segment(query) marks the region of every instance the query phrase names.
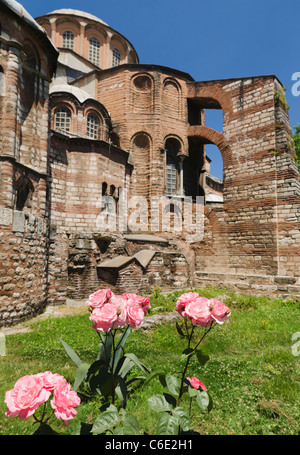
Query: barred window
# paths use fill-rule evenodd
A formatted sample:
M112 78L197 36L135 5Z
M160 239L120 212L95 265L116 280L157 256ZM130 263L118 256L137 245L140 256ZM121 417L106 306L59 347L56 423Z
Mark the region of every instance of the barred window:
M173 158L172 154L168 151L166 157L165 179L165 195L170 196L176 194L177 194L178 178L178 171L177 166Z
M63 38L62 47L64 48L73 49L74 43L74 34L70 31L65 31L63 34Z
M98 139L99 137L99 129L100 131L99 125L99 121L97 117L92 114L89 114L87 118L87 136L93 139Z
M100 53L100 44L99 40L95 38L91 38L89 41L89 60L96 65L99 65Z
M114 48L113 51L112 65L113 67L121 65L120 64L121 58L119 50L116 48Z
M68 108L61 108L56 110L55 115L55 129L66 131L70 131L71 119L71 114Z

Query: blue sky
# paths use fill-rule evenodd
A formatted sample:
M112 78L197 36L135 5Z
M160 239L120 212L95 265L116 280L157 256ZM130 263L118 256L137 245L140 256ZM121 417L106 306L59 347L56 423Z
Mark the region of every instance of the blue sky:
M196 80L208 80L271 74L275 74L286 88L287 101L290 107L289 113L292 128L300 122L300 96L293 96L292 87L295 82L292 78L293 73L300 72L300 0L294 0L215 0L110 0L106 1L56 0L49 2L42 2L34 0L21 0L22 5L34 18L60 8L70 8L85 11L95 15L125 36L134 46L139 56L141 63L163 65L178 69L189 74ZM215 163L212 168L214 176L221 177L222 169L219 152L212 147L211 157ZM214 120L218 130L220 119L217 115Z

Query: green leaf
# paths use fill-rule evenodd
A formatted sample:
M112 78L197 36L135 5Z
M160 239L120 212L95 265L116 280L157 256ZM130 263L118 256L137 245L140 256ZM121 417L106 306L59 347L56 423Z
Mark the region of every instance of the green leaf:
M186 361L188 357L192 357L195 353L194 349L190 348L186 348L182 353L181 358L184 361Z
M99 343L99 352L97 358L97 360L104 361L108 366L111 360L111 354L113 342L113 336L111 332L107 332L104 336L99 330L99 333L101 337L103 343Z
M155 370L157 371L154 371L148 375L146 380L145 381L143 385L143 387L149 383L151 381L158 376L165 374L161 371Z
M125 377L131 369L135 364L130 358L124 356L122 359L123 359L123 361L122 365L119 369L118 373L122 378L126 378Z
M165 377L167 387L170 393L175 395L179 395L180 383L179 379L175 376L168 373L167 373Z
M90 365L86 363L81 363L77 369L74 383L73 390L75 390L76 391L80 385L85 379L90 368Z
M142 364L135 354L131 353L127 354L125 354L126 357L131 359L135 364L135 365L141 369L144 373L149 374L150 372L146 366Z
M109 380L111 376L108 372L107 367L103 361L95 361L90 367L90 368L87 374L87 380L89 384L90 388L93 393L97 391L99 392L100 386L102 385Z
M201 410L205 411L209 406L210 401L209 396L206 391L197 390L196 401L198 405Z
M176 321L176 326L177 332L178 332L180 336L185 337L185 335L182 329L181 328L180 323L179 325L178 321Z
M123 434L126 435L139 435L140 430L138 421L137 420L135 416L126 413L123 419L122 420Z
M197 389L194 388L190 386L188 386L188 392L190 397L192 397L192 398L197 396Z
M81 360L72 348L60 337L59 338L61 342L64 347L65 350L71 359L78 367L80 366L82 362Z
M183 432L184 431L188 431L190 428L190 417L183 407L177 407L172 411L172 415L178 419L178 422Z
M124 331L119 340L116 346L115 351L114 362L113 367L113 371L116 372L119 360L121 356L124 351L124 346L127 339L129 335L131 330L130 326L127 326L126 330Z
M209 360L209 356L208 355L203 353L201 350L197 350L196 353L197 358L199 362L201 365L205 365L208 360Z
M59 433L55 432L49 425L45 424L41 424L33 434L34 435L59 435Z
M92 426L93 426L92 424L88 424L81 422L80 422L76 424L74 430L72 431L72 435L91 435Z
M119 385L115 389L119 399L120 399L121 405L125 407L126 405L127 398L128 392L127 387L124 380L121 376L116 376L116 380L118 381Z
M178 418L167 412L162 412L159 417L157 423L157 434L160 435L176 435L178 434L179 426Z
M144 376L137 376L133 378L126 382L126 385L127 387L134 382L138 380L141 380L145 381L146 377Z
M172 410L172 406L168 403L166 399L163 395L157 395L154 395L147 400L148 404L150 408L151 409L156 412L170 411Z
M165 374L160 374L159 376L159 380L162 386L164 387L168 386L166 384Z
M91 432L94 434L102 434L106 432L106 431L115 427L115 426L119 424L120 420L119 414L117 410L117 408L111 406L97 418L94 423Z
M176 407L177 402L176 398L172 395L164 392L163 395L168 403L174 408Z

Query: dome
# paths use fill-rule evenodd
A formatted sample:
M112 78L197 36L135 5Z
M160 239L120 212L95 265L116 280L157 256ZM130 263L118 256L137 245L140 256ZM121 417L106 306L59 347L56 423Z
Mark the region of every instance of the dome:
M107 26L109 25L97 17L89 13L84 12L79 10L69 9L58 9L46 14L45 16L54 14L58 14L73 15L83 17L87 19L93 20Z

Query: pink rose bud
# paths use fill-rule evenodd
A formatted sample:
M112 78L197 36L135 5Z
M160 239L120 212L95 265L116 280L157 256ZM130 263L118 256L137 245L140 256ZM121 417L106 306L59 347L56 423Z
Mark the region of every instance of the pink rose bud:
M201 388L202 390L207 391L207 390L204 384L196 377L191 377L193 378L188 377L186 378L190 383L191 387L197 389Z

